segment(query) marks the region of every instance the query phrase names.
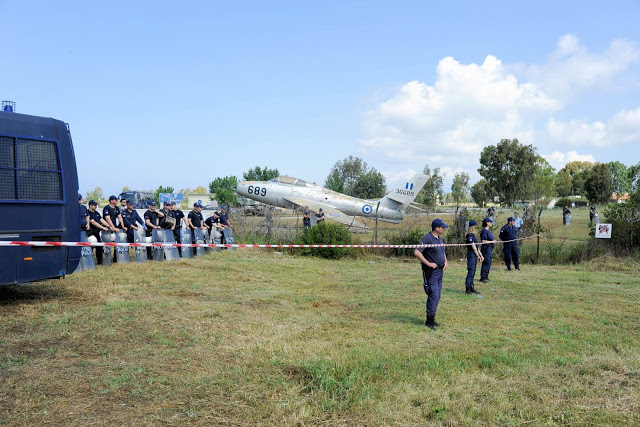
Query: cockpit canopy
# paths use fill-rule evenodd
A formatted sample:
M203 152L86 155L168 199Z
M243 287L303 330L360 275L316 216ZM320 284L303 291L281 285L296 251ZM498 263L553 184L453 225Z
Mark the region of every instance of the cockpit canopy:
M302 187L306 187L307 186L307 182L303 180L294 177L284 176L280 176L269 181L271 182L278 183L288 185L293 185Z

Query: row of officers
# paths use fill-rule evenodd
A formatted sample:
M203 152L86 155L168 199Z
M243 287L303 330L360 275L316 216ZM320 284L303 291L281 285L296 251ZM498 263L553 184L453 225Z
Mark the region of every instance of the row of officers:
M497 241L491 231L493 224L493 218L487 217L482 222L482 228L479 241L475 234L478 223L474 220L469 221L469 228L465 238L465 243L467 243L467 274L465 282L466 293L479 293L475 288L474 283L477 261L481 262L480 283L490 283L489 275L491 270L493 250ZM515 270L520 270L518 242L520 228L516 226L516 218L509 217L506 224L500 229L499 237L503 242L503 249L504 261L508 271L512 270L512 262Z
M153 229L160 229L171 230L177 244L182 242L181 230L183 223L187 230L191 230L193 238L196 230L200 229L204 232L210 230L217 230L224 236L224 231L233 228L228 216L226 206L222 206L219 212L215 212L205 220L202 214L203 205L199 203L194 203L193 208L186 216L182 210L178 209L175 202L164 202L162 209L158 209L154 201L150 202L148 210L144 214L142 219L135 209L132 200L122 199L119 206L117 196L110 196L109 202L102 210L102 216L98 211L98 203L94 200L90 200L87 208L83 203L83 198L81 194L78 195L80 214L80 229L87 232L87 236L92 236L101 243L101 231L126 232L128 243L134 243L135 239L134 233L142 227L145 231L147 237L151 237ZM98 264L102 263L102 251L95 251Z

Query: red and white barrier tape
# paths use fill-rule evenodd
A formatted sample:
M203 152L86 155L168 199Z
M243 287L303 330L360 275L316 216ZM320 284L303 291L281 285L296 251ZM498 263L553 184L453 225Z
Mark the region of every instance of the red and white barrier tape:
M211 248L383 248L406 249L445 246L466 246L471 245L466 243L459 243L436 245L377 245L373 244L351 245L313 245L291 244L189 244L167 243L127 243L105 242L54 242L32 241L0 241L0 247L19 246L52 247L142 247L169 248L176 247ZM525 239L526 238L496 242L499 243L506 243Z

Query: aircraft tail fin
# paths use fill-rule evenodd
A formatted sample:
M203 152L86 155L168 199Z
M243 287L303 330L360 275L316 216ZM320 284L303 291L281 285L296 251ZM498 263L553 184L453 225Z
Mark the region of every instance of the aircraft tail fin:
M429 178L429 175L420 174L416 174L402 186L393 190L380 200L380 206L382 206L399 209L403 211L412 203Z

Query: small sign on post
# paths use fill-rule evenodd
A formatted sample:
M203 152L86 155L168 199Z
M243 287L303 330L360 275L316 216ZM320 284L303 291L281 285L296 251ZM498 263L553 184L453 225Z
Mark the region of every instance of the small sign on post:
M611 238L612 226L611 224L598 223L597 225L596 223L595 237L598 238Z

